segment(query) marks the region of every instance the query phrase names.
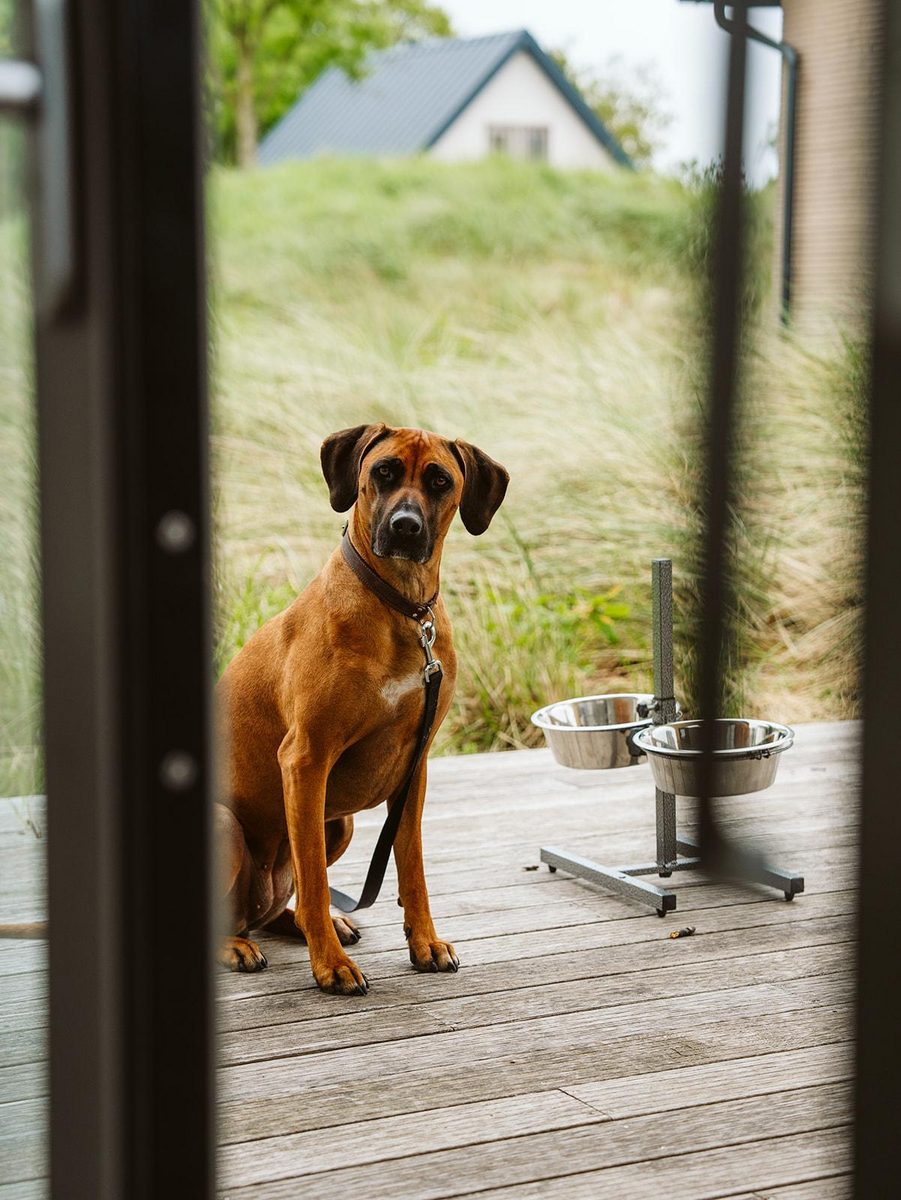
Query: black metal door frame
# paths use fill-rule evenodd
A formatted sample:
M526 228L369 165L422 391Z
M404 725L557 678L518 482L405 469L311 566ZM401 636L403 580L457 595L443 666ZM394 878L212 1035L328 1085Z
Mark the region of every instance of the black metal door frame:
M199 4L196 0L35 0L37 62L46 84L36 122L37 164L47 164L53 116L66 106L71 117L68 168L70 236L48 279L47 247L58 230L60 197L43 176L36 197L37 376L42 527L46 764L49 836L51 1175L53 1197L190 1197L197 1200L213 1195L211 938L209 529Z
M856 1021L857 1049L854 1120L854 1196L861 1200L893 1195L897 1192L898 1124L901 1111L901 1043L897 1031L901 976L901 939L895 906L901 827L897 760L896 695L901 677L901 485L901 86L901 0L884 0L885 51L880 79L872 82L880 91L880 177L877 197L861 196L861 203L875 203L878 225L871 345L869 512L867 539L866 624L863 670L864 716L863 729L859 936ZM748 4L734 4L727 94L725 151L715 239L706 479L707 520L703 579L704 631L700 641L702 715L711 721L720 709L721 683L720 667L732 575L727 547L741 329L742 245L741 157ZM722 833L711 794L712 759L708 757L700 817L702 857L713 867L741 873L748 856Z
M37 47L46 80L55 56L68 52L71 111L71 244L52 260L64 278L45 279L53 194L38 219L36 266L50 888L51 1162L54 1197L212 1196L210 727L207 446L198 0L84 0L71 8L66 38ZM893 696L901 673L901 630L896 603L901 546L901 8L898 0L887 0L879 261L874 313L870 510L868 552L855 1165L856 1196L869 1200L895 1186L897 1113L901 1110L901 1044L895 1030L901 970L894 900L901 818L897 797ZM744 56L743 5L736 5L739 45L733 46L712 359L708 564L721 564L708 578L704 711L713 714L729 565L723 549L739 324L741 210L738 162ZM724 854L711 805L705 803L702 829L709 858ZM39 11L66 15L63 0L34 0ZM44 118L61 97L47 91Z
M901 380L901 0L885 0L885 46L881 76L881 152L872 343L869 463L869 505L866 585L866 629L863 669L864 703L857 982L857 1059L855 1101L855 1196L860 1200L896 1194L898 1186L898 1138L901 1109L901 1039L898 1035L898 1017L901 1000L901 939L898 909L898 857L901 846L901 809L897 754L898 733L896 701L901 673Z

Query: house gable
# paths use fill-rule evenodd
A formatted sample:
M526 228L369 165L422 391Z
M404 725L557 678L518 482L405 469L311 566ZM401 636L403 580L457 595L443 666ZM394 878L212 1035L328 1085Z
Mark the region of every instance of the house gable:
M490 151L491 130L499 128L529 128L547 131L546 161L557 168L613 169L616 159L527 51L523 49L513 54L469 102L431 145L431 155L444 161L470 161L485 157Z
M610 158L628 167L633 164L612 135L526 30L472 39L438 39L398 46L370 55L361 79L351 79L335 67L324 73L270 131L260 145L259 159L264 165L288 159L303 159L322 153L392 155L416 154L437 146L468 109L514 59L530 58L544 94L556 92L553 107L569 106L574 121L583 123L585 132L606 155L601 162Z
M585 101L579 91L567 78L552 57L543 50L527 30L522 30L516 37L515 41L498 61L490 73L481 80L476 88L435 132L430 139L429 146L435 146L458 120L484 89L490 87L497 76L514 56L519 60L526 56L530 57L540 72L583 123L594 138L614 161L633 170L634 164L617 140Z

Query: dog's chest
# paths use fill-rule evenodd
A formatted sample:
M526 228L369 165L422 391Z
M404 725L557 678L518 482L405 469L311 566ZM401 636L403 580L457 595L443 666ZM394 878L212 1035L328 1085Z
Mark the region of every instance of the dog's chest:
M393 665L373 681L368 703L372 705L368 732L346 750L331 772L327 796L327 816L346 815L376 806L390 797L401 784L409 768L419 733L424 709L425 693L422 666L408 661ZM453 691L453 677L443 680L436 725L440 725Z
M421 693L424 689L422 670L417 670L404 674L387 677L382 683L379 690L379 695L384 704L391 710L396 710L399 704L412 693L416 692Z

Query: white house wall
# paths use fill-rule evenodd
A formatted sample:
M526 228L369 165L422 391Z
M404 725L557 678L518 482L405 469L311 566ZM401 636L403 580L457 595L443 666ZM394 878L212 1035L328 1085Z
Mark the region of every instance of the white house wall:
M504 65L432 147L434 157L447 161L469 161L484 158L489 152L489 125L542 126L548 129L548 162L556 167L611 169L616 163L591 131L528 53L521 50Z

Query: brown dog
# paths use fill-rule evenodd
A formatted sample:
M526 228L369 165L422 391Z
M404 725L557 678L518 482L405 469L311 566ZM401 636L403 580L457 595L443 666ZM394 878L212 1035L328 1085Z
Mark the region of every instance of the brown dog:
M324 568L288 609L267 623L247 643L227 668L220 685L229 734L229 800L217 810L224 840L232 935L222 947L221 961L234 970L256 971L268 963L247 932L261 926L307 940L313 974L320 988L335 993L366 993L369 982L342 948L360 938L347 918L331 918L326 868L343 854L352 837L354 813L380 804L399 789L411 761L423 713L422 655L416 623L389 607L360 582L336 548ZM505 495L508 473L476 447L419 430L389 428L379 423L340 431L325 440L320 455L333 509L342 513L354 506L348 529L353 545L371 568L412 601L437 594L444 538L457 508L469 533L483 534ZM437 936L432 920L423 869L420 823L426 788L426 761L424 755L402 816L394 847L410 960L419 971L457 970L454 947ZM446 609L440 597L434 606L437 628L434 655L444 662L444 678L432 737L446 714L455 688L456 662ZM293 890L296 910L286 908Z

